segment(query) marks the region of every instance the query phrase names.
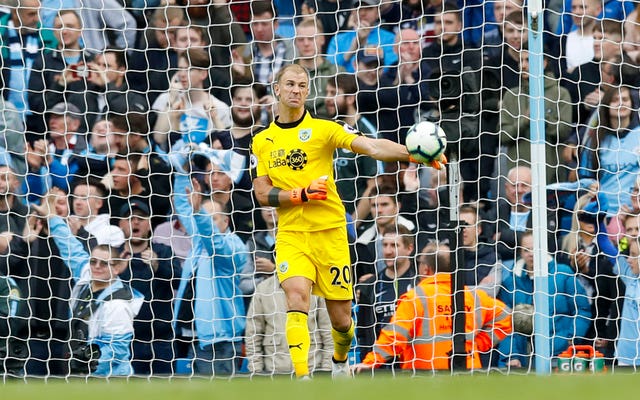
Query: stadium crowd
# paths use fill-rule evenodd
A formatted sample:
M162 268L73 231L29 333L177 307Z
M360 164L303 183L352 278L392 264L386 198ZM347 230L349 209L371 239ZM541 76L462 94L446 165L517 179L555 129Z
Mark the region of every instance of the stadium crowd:
M30 376L198 374L208 376L240 374L289 374L293 371L284 332L285 298L277 278L274 250L278 209L259 205L252 190L252 137L279 115L273 83L280 68L296 62L310 73L307 110L318 117L341 121L350 132L404 144L408 129L419 120L437 121L448 136L447 156L460 161L462 204L450 204L447 172L403 162L383 162L343 149L336 151L333 176L344 205L352 262L356 332L349 363L387 368L449 368L448 360L412 364L431 355L432 347L413 347L411 351L390 345L399 330L409 301L417 301L427 282L448 271L449 208L459 208L465 257L458 265L465 284L476 293L474 313L482 311L483 324L499 329L503 312L533 304L532 170L530 147L528 17L522 0L326 0L54 0L2 0L0 8L0 220L0 357L5 374ZM544 111L548 225L542 228L548 239L551 350L554 358L574 344L590 344L615 366L640 366L640 320L637 301L640 218L640 12L630 0L554 0L547 2L544 21ZM533 345L531 332L505 325L494 340L471 346L474 368L531 368ZM308 362L313 372L330 370L333 345L325 299L313 297L308 320L312 336ZM299 168L307 162L285 153L270 154L274 167ZM299 131L301 143L312 133Z

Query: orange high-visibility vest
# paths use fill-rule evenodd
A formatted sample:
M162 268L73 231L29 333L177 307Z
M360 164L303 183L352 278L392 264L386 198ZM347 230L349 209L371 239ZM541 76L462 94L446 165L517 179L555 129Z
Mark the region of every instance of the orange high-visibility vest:
M362 362L376 366L391 361L398 356L403 369L418 369L429 370L450 369L450 354L452 350L452 331L453 317L451 307L451 275L446 273L438 273L423 280L415 289L404 294L399 300L397 309L389 324L383 328L372 352L367 355ZM500 301L491 297L480 289L472 290L465 289L465 301L467 368L481 368L479 353L488 351L512 331L511 313L508 307Z

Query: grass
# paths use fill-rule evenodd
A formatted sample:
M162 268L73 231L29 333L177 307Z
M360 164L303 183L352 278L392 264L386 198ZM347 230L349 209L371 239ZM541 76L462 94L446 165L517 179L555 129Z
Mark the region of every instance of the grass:
M638 376L630 373L611 374L553 375L549 376L523 375L462 375L458 376L440 375L425 375L413 377L403 375L395 377L381 373L374 378L361 376L353 380L334 382L327 376L320 376L309 382L291 381L288 377L252 379L240 378L231 380L175 379L147 379L71 381L48 380L8 381L0 387L1 399L92 400L121 400L130 399L143 400L186 399L190 400L211 399L232 399L265 400L273 399L328 400L338 399L369 400L377 399L392 400L420 399L457 400L467 399L552 400L558 399L567 400L580 399L627 398L636 392Z

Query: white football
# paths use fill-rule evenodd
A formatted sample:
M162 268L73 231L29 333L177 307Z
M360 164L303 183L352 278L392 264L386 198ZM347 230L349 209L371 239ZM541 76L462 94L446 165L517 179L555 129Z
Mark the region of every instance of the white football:
M445 132L441 129L439 125L428 121L422 121L413 125L408 131L406 138L406 147L411 157L420 162L425 163L429 163L437 159L445 152L446 148L447 140Z

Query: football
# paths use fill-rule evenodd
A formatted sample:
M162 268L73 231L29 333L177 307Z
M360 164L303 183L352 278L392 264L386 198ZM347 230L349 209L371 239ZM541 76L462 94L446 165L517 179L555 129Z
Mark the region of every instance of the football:
M447 141L445 132L435 123L427 121L422 121L413 125L408 131L406 138L406 148L413 159L422 163L429 163L437 159L445 152Z

